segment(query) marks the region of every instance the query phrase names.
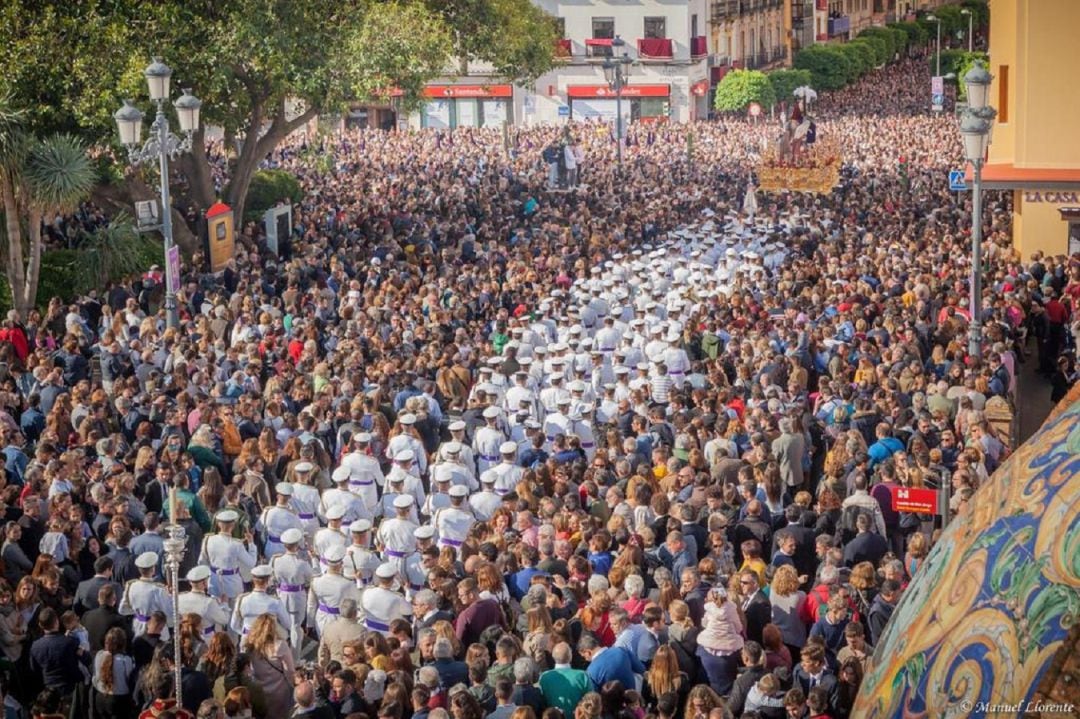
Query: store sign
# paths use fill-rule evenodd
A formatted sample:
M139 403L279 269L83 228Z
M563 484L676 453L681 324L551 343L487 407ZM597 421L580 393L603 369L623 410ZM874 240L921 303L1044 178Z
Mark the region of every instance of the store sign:
M511 85L429 85L424 88L424 96L428 98L508 98L512 97L513 91Z
M1048 191L1044 192L1036 191L1024 191L1023 198L1024 202L1033 203L1053 203L1057 204L1068 203L1075 203L1080 202L1080 193L1076 192L1062 192Z
M567 88L568 96L572 98L617 98L617 92L608 85L572 85ZM670 86L666 84L644 84L640 85L628 85L622 88L622 97L626 98L649 97L668 97L670 93Z
M938 510L938 491L933 489L908 488L896 486L892 488L893 510L899 512L927 514L936 514Z

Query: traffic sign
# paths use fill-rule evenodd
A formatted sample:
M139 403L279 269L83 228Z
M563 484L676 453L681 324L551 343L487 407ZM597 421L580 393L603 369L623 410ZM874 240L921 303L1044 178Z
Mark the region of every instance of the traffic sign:
M895 486L892 489L893 511L926 514L936 514L938 510L938 491L933 489L911 488Z
M757 117L762 113L762 108L760 104L756 102L753 102L749 104L748 112L751 117Z
M932 96L932 104L936 106L942 106L944 103L944 94L936 94Z
M558 117L570 117L570 107L567 105L560 105L558 108Z
M942 76L933 76L931 88L932 88L932 95L940 95L944 94L944 84Z
M965 181L965 172L962 170L949 170L949 190L953 192L958 192L967 190L968 188Z

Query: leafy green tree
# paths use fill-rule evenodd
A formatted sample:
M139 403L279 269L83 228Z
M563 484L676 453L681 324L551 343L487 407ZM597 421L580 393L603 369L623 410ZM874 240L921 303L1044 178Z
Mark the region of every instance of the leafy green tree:
M283 170L271 170L259 170L253 178L247 196L245 221L252 220L258 220L269 209L285 199L289 199L294 204L299 203L303 198L303 193L299 182L294 176Z
M289 134L319 114L339 111L349 103L383 97L399 89L404 111L419 105L426 82L453 72L455 56L488 63L496 74L511 80L534 78L552 66L554 27L548 16L527 0L258 0L127 0L123 2L65 2L57 0L8 0L0 10L0 88L12 91L15 107L45 107L30 118L32 129L64 129L81 126L87 139L116 141L112 115L123 97L146 97L142 71L153 51L174 69L173 88L189 87L203 100L202 123L224 128L229 180L225 200L242 218L248 189L259 163ZM204 128L195 133L192 153L182 156L177 167L188 179L189 201L204 209L217 200L204 141Z
M43 246L42 227L43 218L71 210L88 195L94 183L95 173L82 142L70 135L56 134L39 140L26 132L23 113L12 110L6 98L0 98L0 192L4 217L3 256L6 279L12 295L12 305L24 315L35 303L40 275Z
M793 92L796 88L807 85L812 86L812 75L808 70L798 69L779 69L768 73L769 80L773 87L774 92L777 102L793 103Z
M811 73L813 87L818 90L836 90L845 86L851 80L853 71L850 59L835 45L813 45L801 50L795 57L794 64L796 68L806 70Z
M892 55L889 51L888 43L883 37L875 36L863 36L851 41L854 44L860 44L865 45L871 50L872 56L872 63L875 68L883 65L891 59Z
M914 47L923 45L929 42L931 35L930 31L919 22L896 22L888 26L904 32L907 37L907 47Z
M848 42L840 44L836 46L839 52L848 59L850 70L848 78L849 83L858 79L874 68L874 62L873 51L865 45L860 45Z
M878 61L879 65L892 61L897 51L897 46L896 37L892 31L883 27L871 27L863 30L858 36L858 40L865 40L875 38L879 40L882 45L881 51L874 49L879 56Z
M715 95L715 108L722 112L737 112L746 110L750 103L756 102L766 108L773 106L776 101L776 96L771 82L764 72L753 70L733 70L725 75L717 87Z

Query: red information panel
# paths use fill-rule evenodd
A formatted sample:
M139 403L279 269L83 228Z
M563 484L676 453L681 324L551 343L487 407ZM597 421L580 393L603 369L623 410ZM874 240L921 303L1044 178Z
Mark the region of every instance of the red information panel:
M892 487L893 511L926 514L936 514L938 510L938 490L928 489L897 487Z

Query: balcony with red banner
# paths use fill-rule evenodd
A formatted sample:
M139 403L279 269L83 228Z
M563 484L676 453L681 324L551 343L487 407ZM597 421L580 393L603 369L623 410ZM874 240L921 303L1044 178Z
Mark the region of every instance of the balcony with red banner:
M690 39L690 52L692 57L697 58L708 55L707 37L703 36L695 36Z
M611 58L613 53L612 46L613 38L586 38L585 43L587 56L594 58Z
M570 58L573 54L573 47L571 39L556 39L555 56L558 58Z
M816 0L816 4L815 6L818 11L827 12L828 10L828 0Z
M673 44L671 39L665 38L639 38L637 42L638 53L642 60L669 60L673 58Z

